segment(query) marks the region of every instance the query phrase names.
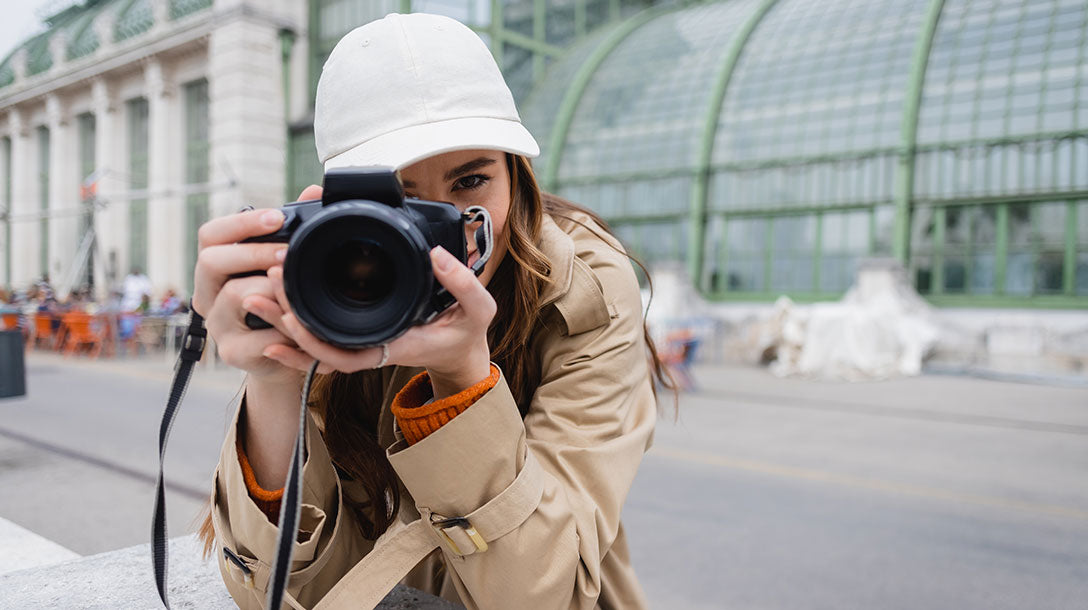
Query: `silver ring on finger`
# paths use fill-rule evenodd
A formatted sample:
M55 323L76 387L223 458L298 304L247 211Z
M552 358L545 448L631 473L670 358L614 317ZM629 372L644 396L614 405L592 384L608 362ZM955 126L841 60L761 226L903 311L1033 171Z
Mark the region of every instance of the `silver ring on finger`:
M380 361L372 368L379 369L383 367L388 363L389 357L389 348L387 344L382 344L381 346L382 352Z

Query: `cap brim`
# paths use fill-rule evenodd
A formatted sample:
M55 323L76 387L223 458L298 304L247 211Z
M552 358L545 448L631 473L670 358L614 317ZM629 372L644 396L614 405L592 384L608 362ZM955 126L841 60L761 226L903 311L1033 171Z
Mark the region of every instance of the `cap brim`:
M539 146L533 137L520 122L497 118L474 117L440 121L407 127L375 137L353 148L329 158L324 163L324 170L352 166L382 166L399 169L425 158L452 151L477 149L499 150L529 157L539 156Z

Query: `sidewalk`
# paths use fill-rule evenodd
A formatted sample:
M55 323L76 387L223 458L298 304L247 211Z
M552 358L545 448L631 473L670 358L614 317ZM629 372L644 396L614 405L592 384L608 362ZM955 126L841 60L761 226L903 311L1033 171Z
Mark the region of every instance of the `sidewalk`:
M164 354L159 353L137 358L104 358L94 359L83 357L67 357L55 352L30 349L26 353L26 365L28 369L32 367L63 367L78 366L90 371L99 371L104 374L127 376L160 382L167 389L174 375L174 361L167 362ZM191 379L191 384L203 387L236 390L241 386L245 376L244 372L221 363L211 364L206 354L204 361L195 366Z

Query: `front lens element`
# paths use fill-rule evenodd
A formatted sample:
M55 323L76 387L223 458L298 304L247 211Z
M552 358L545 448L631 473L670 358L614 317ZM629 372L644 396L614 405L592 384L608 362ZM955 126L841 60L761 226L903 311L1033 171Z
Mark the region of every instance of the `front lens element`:
M395 279L394 263L385 250L375 242L367 240L352 240L333 248L329 253L324 265L326 286L335 297L339 297L357 305L371 306L387 298L393 291Z

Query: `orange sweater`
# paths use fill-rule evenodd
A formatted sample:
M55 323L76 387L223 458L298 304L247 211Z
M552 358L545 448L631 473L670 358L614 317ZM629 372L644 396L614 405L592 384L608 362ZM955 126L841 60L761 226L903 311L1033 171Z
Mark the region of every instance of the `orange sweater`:
M426 371L414 377L395 395L391 409L408 444L415 444L435 431L472 405L499 381L499 369L492 364L490 376L460 393L426 404L432 397L432 387ZM276 490L266 490L258 484L239 437L236 448L245 483L251 497L260 509L274 522L278 521L283 488Z

